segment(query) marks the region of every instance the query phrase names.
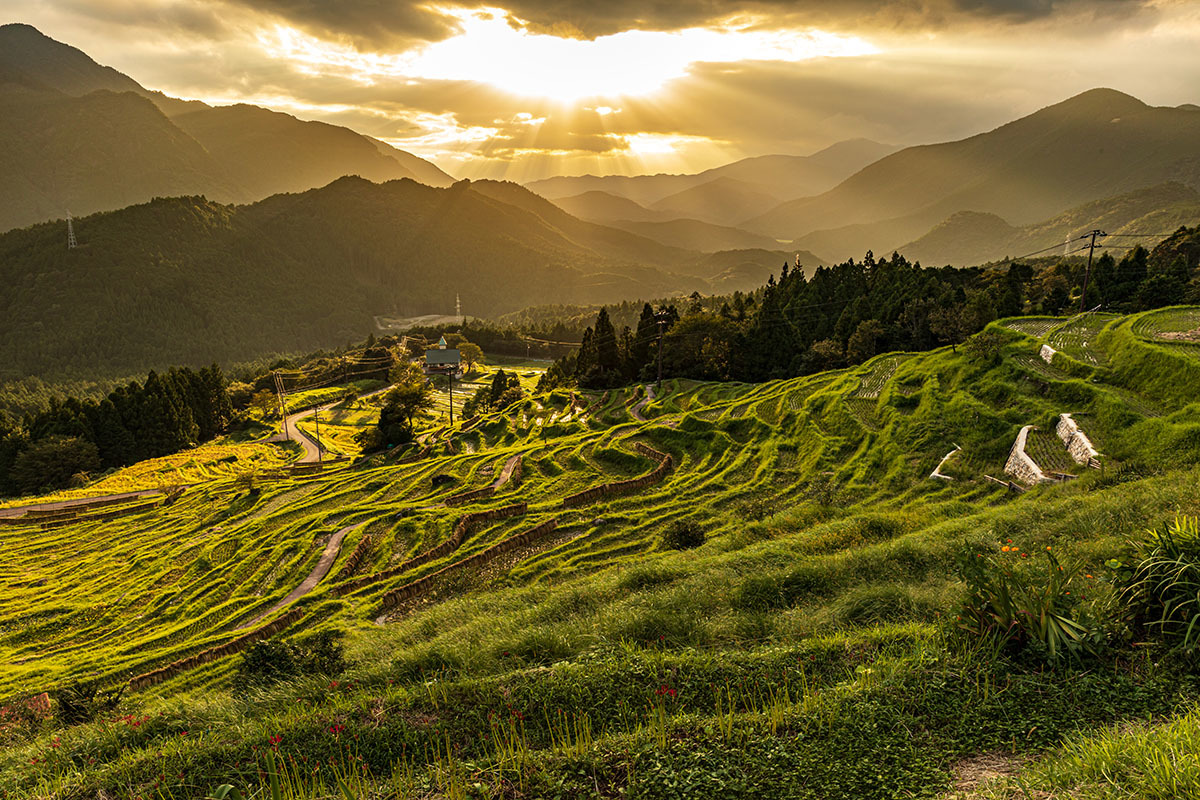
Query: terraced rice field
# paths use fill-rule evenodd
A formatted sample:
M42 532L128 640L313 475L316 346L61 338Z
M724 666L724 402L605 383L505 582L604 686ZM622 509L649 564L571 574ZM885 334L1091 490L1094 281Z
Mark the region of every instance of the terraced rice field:
M381 453L358 465L303 480L259 480L256 485L221 477L187 492L175 504L119 520L86 522L44 531L35 523L0 527L0 665L0 698L37 692L87 677L111 685L237 638L240 626L275 606L311 573L333 535L350 526L327 576L291 608L279 609L291 631L370 626L455 594L495 584L532 585L634 562L662 547L661 534L675 520L692 520L713 537L745 536L748 509L796 506L824 486L834 486L838 504L902 505L928 493L1003 497L1004 490L982 481L980 469L992 469L1025 418L1062 411L1038 393L1023 394L991 409L985 399L950 403L975 384L955 385L966 357L943 351L883 356L854 369L756 385L668 381L639 422L629 413L643 388L579 394L582 415L563 392L527 400L461 428L437 430L427 457ZM224 658L168 678L164 688L193 688L226 682L234 659ZM440 571L553 520L551 533L470 569ZM655 481L574 507L563 500L584 490L653 474ZM384 595L435 573L438 587L388 611L381 606ZM453 497L493 486L513 457L520 456L522 477L456 505ZM955 440L965 449L948 467L960 481L949 483L927 478ZM456 547L452 534L461 518L501 509L507 515L472 524ZM648 451L671 457L665 472ZM889 390L899 380L912 390L906 394Z
M1070 456L1064 444L1052 430L1036 430L1030 432L1026 446L1026 451L1041 468L1044 472L1075 473L1079 471L1079 467Z
M1061 317L1022 317L1004 320L1002 323L1004 327L1026 334L1035 338L1042 338L1065 320Z
M1196 358L1200 358L1200 309L1193 307L1164 309L1143 315L1132 324L1134 333L1144 339Z
M1092 366L1102 366L1108 364L1108 355L1095 343L1101 332L1118 315L1095 313L1085 313L1073 317L1065 323L1053 329L1046 337L1051 347L1079 361Z

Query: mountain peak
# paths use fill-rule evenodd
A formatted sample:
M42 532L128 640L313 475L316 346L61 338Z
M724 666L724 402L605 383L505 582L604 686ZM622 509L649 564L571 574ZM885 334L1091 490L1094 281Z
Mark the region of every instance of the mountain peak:
M1147 110L1149 106L1135 97L1111 88L1096 88L1081 93L1049 107L1043 110L1067 114L1073 116L1083 116L1100 118L1106 121L1122 115Z
M0 26L0 66L26 73L45 85L69 95L80 96L98 90L105 89L116 92L135 92L145 95L147 91L130 77L110 67L100 65L81 50L53 39L31 25L20 23L10 23Z

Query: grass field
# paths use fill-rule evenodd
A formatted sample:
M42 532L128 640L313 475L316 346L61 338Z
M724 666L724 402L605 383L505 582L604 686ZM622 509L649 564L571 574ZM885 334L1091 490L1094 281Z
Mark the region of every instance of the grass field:
M293 641L320 630L342 630L354 666L343 677L309 676L264 692L230 693L237 655L213 660L126 695L115 712L87 725L4 733L0 778L8 797L201 796L226 780L252 786L276 750L305 796L321 796L308 763L315 760L385 797L616 797L933 797L952 788L957 762L982 751L1046 754L1076 734L1149 713L1161 718L1197 695L1186 682L1155 673L1150 658L1086 665L1057 678L958 651L944 623L962 592L953 564L965 541L982 548L1013 538L1035 551L1051 546L1098 571L1136 531L1200 509L1200 414L1190 360L1139 335L1139 317L1109 320L1095 347L1108 366L1071 374L1037 360L1038 339L1002 322L1007 342L996 361L973 361L964 351L885 355L848 370L756 385L668 380L637 422L631 412L643 389L533 397L463 428L439 428L426 458L405 461L378 454L359 466L301 480L217 478L141 515L45 530L33 525L0 528L0 697L23 698L83 680L107 688L242 635L241 626L276 604L314 569L332 535L347 530L327 577L297 602L282 637ZM1041 426L1030 447L1047 467L1079 472L1052 431L1063 411L1076 412L1113 467L1016 496L982 477L1000 466L1022 424ZM369 400L322 417L322 435L335 448L374 413ZM664 533L681 522L704 533L704 546L682 553L664 547ZM522 476L469 503L446 506L451 497L492 485L516 455ZM456 519L520 503L525 508L473 524L457 547L449 546ZM601 484L619 484L611 495L577 507L563 499ZM431 576L413 599L385 607L385 595ZM946 467L953 483L926 477L956 442L964 448ZM510 539L554 520L553 531L509 548ZM624 490L621 483L658 472L662 479ZM1140 464L1136 478L1118 479L1121 462Z

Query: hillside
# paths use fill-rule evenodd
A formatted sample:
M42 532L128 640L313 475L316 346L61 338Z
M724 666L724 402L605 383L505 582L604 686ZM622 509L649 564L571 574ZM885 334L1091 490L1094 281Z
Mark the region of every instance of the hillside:
M766 192L758 185L730 177L719 177L712 180L667 196L650 205L651 210L671 215L676 218L696 219L718 225L727 224L732 220L740 219L756 214L756 209L765 211L778 205L779 197Z
M786 199L817 194L830 188L869 164L894 151L896 147L860 139L837 143L808 156L772 155L748 158L695 174L683 175L599 176L555 177L529 183L528 188L545 197L555 200L592 191L601 191L629 199L643 206L650 206L668 196L720 179L726 179L754 185L759 193ZM718 222L729 225L751 216L752 212Z
M118 208L160 196L199 193L219 202L247 202L285 191L297 191L323 185L343 175L357 174L377 182L408 177L433 186L449 186L454 180L430 163L345 128L316 122L304 122L289 115L244 105L216 108L194 101L183 101L146 89L126 75L99 64L77 49L50 39L26 24L0 25L0 135L6 145L0 177L0 231L60 217L68 210L77 215Z
M574 218L515 185L462 183L440 190L407 180L377 185L359 178L343 178L325 187L298 194L277 195L250 206L227 206L197 197L171 198L76 220L79 249L67 250L63 223L49 223L0 235L0 281L13 288L1 300L0 355L6 376L124 375L172 364L206 364L341 343L373 329L373 315L407 316L453 311L458 297L465 313L481 317L543 302L547 285L565 302L609 302L629 297L655 297L707 288L702 281L674 273L701 256Z
M1200 222L1200 191L1175 181L1092 202L1071 209L1048 220L1016 228L995 215L961 211L935 227L923 236L898 248L906 255L927 265L951 264L963 266L987 262L1064 245L1063 250L1073 250L1081 247L1078 237L1096 227L1112 236L1104 241L1104 247L1117 256L1139 244L1145 245L1156 236Z
M693 219L675 219L668 221L635 221L618 219L607 221L608 225L654 240L666 245L711 253L722 251L758 248L777 248L782 244L767 237L756 235L740 229L717 225Z
M1130 96L1108 89L1094 89L990 131L960 141L907 148L877 161L830 190L815 196L786 202L769 212L738 225L766 235L798 239L798 244L835 260L862 252L865 247L884 248L915 239L960 210L993 214L1016 226L1032 224L1083 204L1172 181L1200 189L1200 165L1194 144L1200 134L1200 113L1186 109L1151 107Z
M0 759L0 777L12 797L151 791L199 798L228 782L250 793L294 759L281 781L304 797L341 779L351 796L586 796L681 797L944 797L977 760L998 759L1037 787L1069 777L1026 762L1070 764L1058 747L1131 732L1189 710L1200 697L1186 667L1155 637L1133 649L1112 626L1102 647L1058 660L1034 643L975 638L963 621L962 564L986 559L1048 593L1055 614L1089 623L1115 596L1105 561L1128 557L1126 540L1199 510L1195 349L1164 334L1200 325L1194 306L1125 317L1014 318L989 329L995 349L884 354L852 369L754 385L670 381L661 388L545 394L454 428L435 429L420 455L381 455L306 478L264 474L202 483L168 504L139 505L112 519L20 520L0 528L14 580L7 582L0 654L0 692L10 704L83 678L99 689L129 686L115 707L66 727L51 720L16 728ZM330 658L263 687L234 689L241 653L266 636L317 652L321 630L343 634L349 667ZM1027 450L1046 468L1077 477L1018 489L995 481L1025 425L1036 425ZM1068 411L1103 453L1104 471L1075 464L1052 427ZM321 578L294 599L284 599L316 568ZM280 669L295 669L270 649L254 651ZM1107 780L1134 784L1138 776L1109 770ZM1043 343L1060 350L1048 364L1037 355Z
M598 190L592 190L580 194L551 199L553 203L569 213L580 218L600 222L609 222L619 220L643 222L661 221L671 218L669 213L655 212L627 198Z

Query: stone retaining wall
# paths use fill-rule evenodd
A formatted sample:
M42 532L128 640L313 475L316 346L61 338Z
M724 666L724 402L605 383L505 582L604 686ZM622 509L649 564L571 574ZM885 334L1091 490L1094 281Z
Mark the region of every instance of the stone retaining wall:
M1027 425L1022 428L1017 437L1005 466L1005 473L1013 476L1025 484L1032 485L1045 482L1049 480L1039 466L1025 451L1026 444L1029 432L1036 429L1034 425Z
M449 538L440 544L393 568L362 577L333 587L332 591L335 596L341 596L373 583L389 579L419 566L447 555L457 549L471 532L479 526L498 519L524 515L527 510L527 504L523 502L516 504L487 511L466 514L458 520Z
M1099 457L1100 453L1095 449L1090 441L1069 413L1065 413L1060 416L1056 429L1056 433L1063 442L1072 458L1076 463L1090 465Z
M488 563L505 553L534 542L553 533L557 526L557 518L552 518L522 533L516 535L482 551L387 593L381 599L381 609L385 610L393 607L404 601L427 591L436 580L456 571Z
M257 641L272 636L289 627L306 614L302 609L292 609L274 621L221 645L207 649L188 657L180 659L165 666L130 679L129 686L131 690L137 691L168 679L180 673L242 650Z

